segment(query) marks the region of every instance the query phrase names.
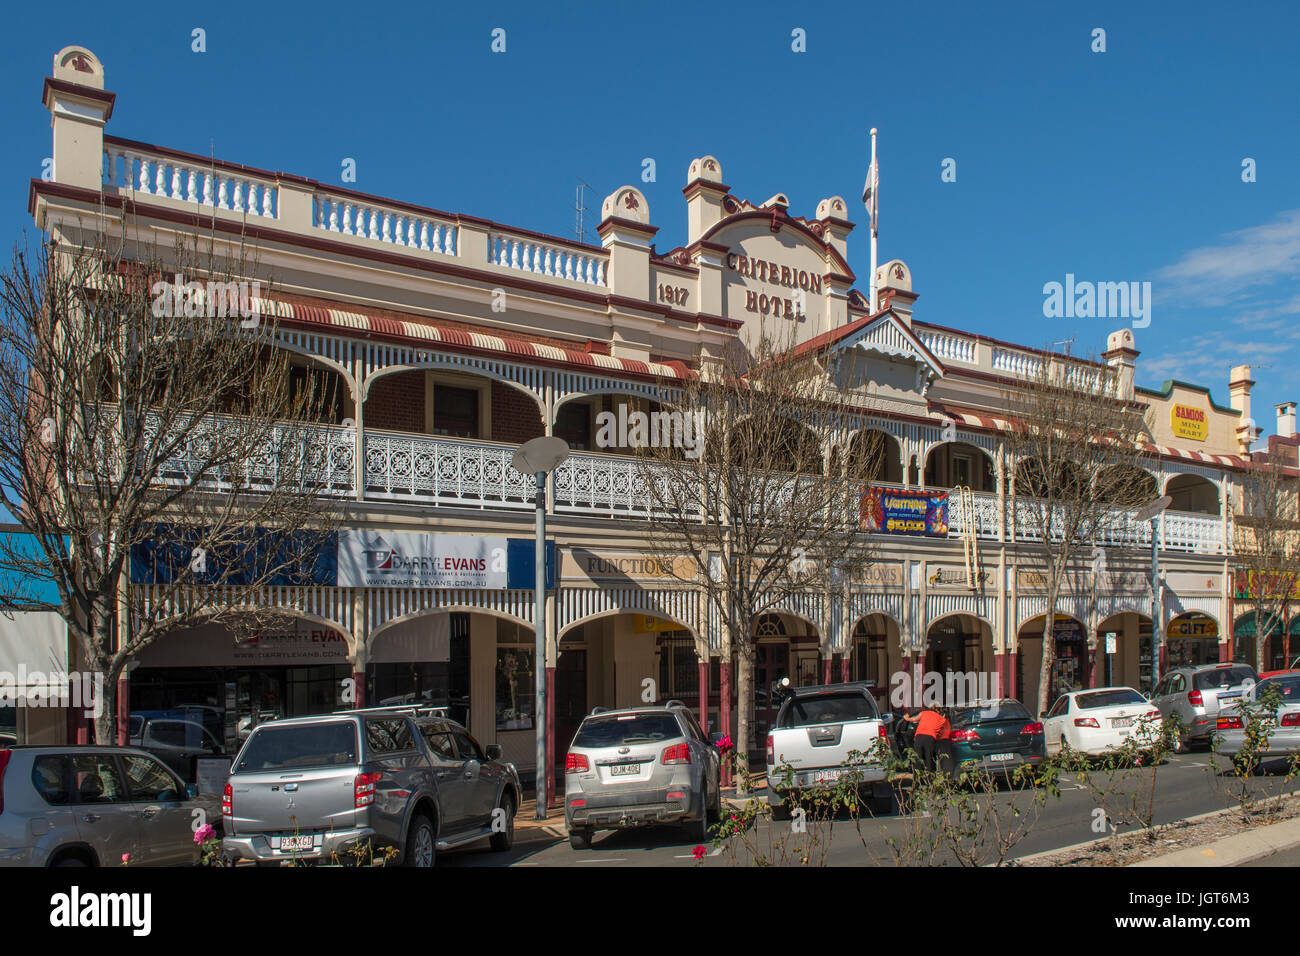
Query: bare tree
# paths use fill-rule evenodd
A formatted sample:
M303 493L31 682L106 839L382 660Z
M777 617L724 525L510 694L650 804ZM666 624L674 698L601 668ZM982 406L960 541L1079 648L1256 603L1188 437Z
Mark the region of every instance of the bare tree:
M332 399L323 378L291 374L285 352L274 349L275 323L261 312L265 293L248 279L252 268L241 250L225 258L193 234L164 250L131 236L128 222L114 239L102 219L32 250L18 249L0 283L0 501L35 544L0 548L0 570L51 582L83 665L104 678L104 710L95 719L96 740L114 743L117 679L134 655L167 632L205 619L247 620L264 584L304 584L329 535L330 520L318 504L334 465L345 464L350 486L351 462L328 461L321 430L310 425ZM22 595L2 595L0 603L11 604Z
M704 590L713 619L730 638L730 649L738 664L737 752L744 761L754 741L755 624L766 614L783 610L796 595L821 594L825 600L837 600L847 576L870 561L868 538L857 529L863 467L847 460L848 438L863 419L835 382L836 374L816 355L802 354L764 334L749 348L738 342L678 392L664 392L658 413L665 429L681 421L683 433L695 441L650 440L639 450L640 476L650 503L651 539L666 565Z
M1238 478L1239 500L1234 522L1234 549L1236 569L1245 580L1245 594L1254 607L1256 632L1254 665L1257 671L1265 670L1265 636L1272 634L1285 642L1288 611L1300 585L1300 473L1282 454L1279 448L1255 455L1250 467Z
M1039 565L1047 588L1047 602L1037 706L1040 714L1048 708L1056 653L1053 626L1061 597L1072 584L1085 578L1078 570L1096 562L1096 550L1108 543L1136 543L1130 517L1132 510L1154 498L1155 482L1143 466L1151 439L1144 409L1121 394L1119 369L1083 359L1045 355L1037 370L1003 392L1010 427L1004 438L1010 461L1016 464L1011 496L1017 537L1031 542L1028 553Z

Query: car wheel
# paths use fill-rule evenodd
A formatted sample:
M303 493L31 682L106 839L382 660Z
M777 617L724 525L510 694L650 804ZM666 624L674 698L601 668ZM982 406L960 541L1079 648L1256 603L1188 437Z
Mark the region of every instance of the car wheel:
M80 857L76 856L65 856L51 865L54 867L87 867L88 865L86 861Z
M422 815L416 817L412 823L408 836L403 862L405 866L412 867L431 868L435 865L436 853L435 834L433 824L428 817Z
M500 805L498 809L502 811L502 818L504 822L504 828L498 832L494 832L490 839L490 846L495 851L502 852L510 850L513 844L515 807L513 797L506 791L502 796Z
M572 849L577 850L589 849L592 841L592 828L580 828L570 830L569 837L570 844Z

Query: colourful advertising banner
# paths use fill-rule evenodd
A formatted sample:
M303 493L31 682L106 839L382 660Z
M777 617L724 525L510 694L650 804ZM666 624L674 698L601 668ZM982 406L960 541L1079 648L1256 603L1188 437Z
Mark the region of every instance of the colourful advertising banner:
M870 532L918 536L948 536L948 492L943 492L897 489L874 486L863 488L860 500L860 529Z

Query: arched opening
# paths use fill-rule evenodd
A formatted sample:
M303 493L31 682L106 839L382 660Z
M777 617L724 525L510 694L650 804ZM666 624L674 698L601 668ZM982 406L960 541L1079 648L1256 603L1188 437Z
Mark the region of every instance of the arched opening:
M1121 507L1133 507L1153 500L1158 497L1158 484L1154 475L1144 469L1131 465L1114 465L1099 471L1094 480L1094 494L1098 500L1115 504Z
M821 683L822 663L817 630L811 623L793 615L782 613L768 613L758 619L754 626L755 662L754 683L756 728L761 732L755 738L760 740L775 717L780 705L774 692L777 682L788 676L793 686L813 686Z
M1121 611L1102 620L1097 629L1098 636L1094 666L1097 671L1092 683L1098 686L1130 687L1148 695L1154 686L1153 674L1152 629L1151 616L1132 611Z
M850 663L850 676L853 681L871 681L873 696L888 710L890 692L894 682L894 675L902 673L902 657L899 625L890 615L878 612L865 615L853 629Z
M1286 668L1291 661L1282 622L1274 615L1253 610L1238 616L1234 623L1233 634L1233 661L1257 667L1259 663L1257 654L1261 640L1263 643L1262 670L1278 670ZM1296 644L1295 635L1300 634L1300 618L1291 623L1292 645Z
M1215 484L1207 479L1197 475L1182 474L1171 477L1166 483L1165 492L1172 500L1170 506L1170 510L1213 515L1221 514L1219 491Z
M915 687L915 675L904 675L906 687L904 695L914 702L920 693L921 702L958 706L981 700L999 699L1004 694L994 655L992 629L986 621L973 615L957 613L944 616L931 623L927 631L924 674L921 687Z
M416 368L379 373L369 381L364 408L364 424L368 432L426 435L451 440L487 441L514 444L521 444L545 433L540 406L531 393L492 377L442 369Z
M927 488L951 488L967 486L976 492L993 492L995 488L993 461L986 452L974 445L964 442L944 442L932 448L925 461L924 484Z
M568 398L556 406L553 434L565 440L573 450L598 450L608 454L634 455L647 448L661 450L656 453L678 458L687 453L698 456L702 449L704 435L695 420L681 410L644 397L622 393L609 393Z
M1220 659L1219 644L1220 633L1217 621L1208 615L1198 612L1186 612L1173 617L1166 626L1166 669L1182 666L1198 666L1203 664L1218 663Z
M1049 680L1049 702L1068 692L1086 687L1089 681L1087 652L1086 629L1082 622L1070 616L1057 613L1054 618L1051 630L1055 641L1055 655ZM1017 636L1017 686L1020 698L1033 711L1037 706L1042 678L1042 666L1046 614L1040 614L1022 623Z
M1087 478L1078 467L1071 462L1063 460L1045 462L1039 458L1026 458L1018 462L1015 469L1016 496L1065 501L1078 500L1092 493Z
M757 473L774 472L804 475L819 475L824 473L825 465L818 436L808 427L790 419L770 414L758 419L746 419L735 428L731 441L731 456L739 466Z
M903 483L903 466L900 445L895 437L881 430L868 429L853 436L846 459L848 478L864 483Z

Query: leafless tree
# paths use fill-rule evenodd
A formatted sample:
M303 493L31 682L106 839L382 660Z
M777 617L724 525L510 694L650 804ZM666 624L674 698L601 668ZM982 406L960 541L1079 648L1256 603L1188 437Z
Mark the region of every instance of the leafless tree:
M95 718L96 740L114 742L117 678L135 655L166 632L204 619L249 621L265 584L304 584L328 539L330 522L317 497L328 483L331 463L314 422L331 398L322 379L291 372L286 352L274 349L275 320L261 313L263 290L252 284L249 256L219 252L199 234L185 235L169 249L150 244L120 220L114 232L99 218L30 249L18 247L0 283L0 502L31 538L0 548L0 567L13 578L52 581L81 663L104 680L103 714ZM23 595L0 595L5 606L21 602Z
M737 752L745 760L755 739L755 626L762 616L787 608L796 595L821 594L824 600L836 600L848 576L872 560L867 536L857 530L861 481L875 455L849 440L862 421L863 409L852 404L852 389L838 387L838 369L822 355L800 352L764 333L750 346L739 344L701 367L700 375L679 391L664 391L658 412L685 416L697 442L649 441L639 450L639 475L650 503L652 539L665 564L705 592L712 617L731 642L726 651L737 660ZM857 448L858 461L850 460L849 447Z
M1238 503L1234 523L1234 559L1239 578L1243 578L1245 598L1254 606L1256 633L1254 665L1258 671L1265 670L1265 635L1275 635L1277 640L1285 640L1288 610L1300 587L1300 471L1286 459L1279 448L1255 455L1250 468L1238 477Z
M1031 541L1027 554L1037 563L1046 583L1047 602L1037 707L1040 714L1048 709L1056 652L1053 627L1060 600L1072 582L1085 580L1078 569L1104 561L1105 544L1136 543L1137 528L1131 522L1132 511L1155 496L1155 481L1143 467L1152 438L1143 407L1122 396L1119 370L1085 359L1045 355L1037 371L1003 391L1006 414L1011 426L1005 437L1009 460L1015 464L1011 497L1017 537Z

